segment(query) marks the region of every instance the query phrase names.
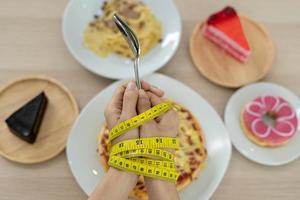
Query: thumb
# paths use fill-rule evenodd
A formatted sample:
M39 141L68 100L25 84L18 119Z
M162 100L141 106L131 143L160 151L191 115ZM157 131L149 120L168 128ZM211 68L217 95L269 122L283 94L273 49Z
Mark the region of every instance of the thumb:
M139 95L137 109L138 109L138 113L140 114L146 111L151 108L151 104L150 99L146 92L143 90L139 90ZM151 120L141 126L141 131L143 135L150 133L154 131L155 123L153 120Z
M135 83L136 82L130 81L125 90L123 100L123 104L122 109L121 118L126 120L136 115L136 106L138 98L138 90Z
M151 104L150 99L144 90L139 90L139 96L137 110L138 108L138 113L140 114L146 111L151 108Z

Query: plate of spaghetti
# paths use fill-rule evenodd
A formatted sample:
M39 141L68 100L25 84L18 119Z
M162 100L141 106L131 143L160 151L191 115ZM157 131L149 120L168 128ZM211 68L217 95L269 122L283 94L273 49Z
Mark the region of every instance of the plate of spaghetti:
M140 75L143 76L150 74L164 66L173 56L179 44L181 33L181 19L176 7L172 0L165 0L163 1L155 0L91 0L87 1L83 0L70 0L65 10L63 21L63 35L66 46L72 55L79 63L92 72L105 77L113 79L125 79L133 77L133 65L132 61L133 55L126 41L118 30L114 22L112 17L114 13L118 13L136 33L141 46ZM172 19L171 23L168 19Z

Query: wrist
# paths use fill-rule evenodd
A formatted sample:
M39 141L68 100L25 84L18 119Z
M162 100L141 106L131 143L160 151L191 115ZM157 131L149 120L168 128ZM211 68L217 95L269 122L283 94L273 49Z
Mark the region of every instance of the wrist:
M89 199L90 200L96 200L100 199L102 200L121 199L125 199L135 186L137 182L138 178L137 175L130 173L124 172L111 167L106 174L95 190L94 190Z
M138 175L133 173L129 172L122 171L113 167L110 167L107 173L107 174L111 179L115 181L116 180L126 180L126 183L131 184L129 183L135 184L136 184L136 183L138 179Z
M176 183L152 178L148 177L144 177L145 179L145 183L150 199L155 199L174 200L178 200L179 198L176 187Z

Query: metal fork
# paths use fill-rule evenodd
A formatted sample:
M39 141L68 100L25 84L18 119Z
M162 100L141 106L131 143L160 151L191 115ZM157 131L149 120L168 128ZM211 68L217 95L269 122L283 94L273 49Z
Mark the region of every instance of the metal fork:
M125 21L123 20L115 13L113 16L113 19L120 32L122 33L134 55L134 66L135 78L136 84L138 89L141 89L141 84L139 76L138 66L139 66L140 49L140 45L138 40L135 34Z

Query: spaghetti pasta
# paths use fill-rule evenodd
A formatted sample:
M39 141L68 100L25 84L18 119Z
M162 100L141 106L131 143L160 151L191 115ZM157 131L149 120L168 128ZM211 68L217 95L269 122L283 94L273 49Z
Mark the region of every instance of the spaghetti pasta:
M110 55L111 53L115 53L129 58L133 57L132 53L126 41L118 30L112 18L114 13L118 13L127 23L133 30L136 34L140 43L141 49L141 56L145 55L148 52L158 43L161 41L162 33L162 28L160 23L152 13L149 7L148 7L143 3L139 1L133 0L113 0L104 3L102 7L103 13L100 17L96 15L94 20L86 27L84 34L84 46L103 58L104 57Z

